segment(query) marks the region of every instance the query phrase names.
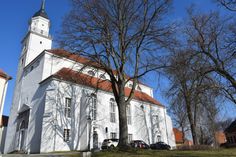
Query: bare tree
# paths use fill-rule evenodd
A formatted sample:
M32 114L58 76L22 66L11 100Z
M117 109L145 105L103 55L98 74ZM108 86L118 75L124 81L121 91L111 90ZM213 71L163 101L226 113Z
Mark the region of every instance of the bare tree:
M213 12L205 14L194 13L193 8L188 9L189 17L189 22L185 32L186 34L187 44L189 48L193 52L197 55L202 55L202 59L209 64L202 72L203 75L210 73L215 74L215 80L218 80L219 84L218 84L222 91L230 100L236 104L236 100L235 96L236 92L236 48L236 39L235 41L236 29L234 24L235 23L228 19L222 19L217 12Z
M171 65L170 68L168 68L166 72L169 77L171 81L171 85L169 91L169 92L173 93L179 97L182 97L184 105L185 106L183 106L186 111L190 126L193 140L194 144L198 144L196 128L196 126L194 122L194 118L193 111L194 109L192 105L191 101L193 98L192 94L194 89L197 84L197 80L189 68L190 64L190 59L189 55L192 53L184 52L179 52L170 57L170 61Z
M63 25L63 29L60 42L63 47L73 52L86 57L97 64L93 64L102 70L104 70L110 77L110 81L112 85L112 90L118 107L119 115L119 142L118 146L121 148L125 148L128 142L127 138L128 134L127 125L126 107L131 101L140 78L149 72L166 66L155 63L167 52L163 50L168 46L172 44L172 40L171 35L173 31L172 25L167 24L164 16L168 11L171 4L171 0L95 0L71 0L72 4L72 10L65 19ZM126 84L132 80L132 88L128 91L128 95L125 94Z
M187 126L189 126L191 131L192 137L194 144L199 144L198 138L198 134L200 122L207 119L200 119L203 117L208 118L210 117L202 116L207 113L202 111L204 110L209 112L209 113L214 111L213 108L208 108L208 97L216 98L218 94L218 88L216 88L216 83L211 75L202 75L201 73L205 66L209 65L206 61L206 63L202 60L201 56L196 57L194 53L187 49L188 50L183 50L176 52L170 56L170 66L166 70L166 74L168 75L171 82L170 87L168 91L168 95L170 95L172 100L172 105L170 109L175 112L176 116L178 116L179 124L186 123L185 118L186 116L188 122ZM180 113L176 113L176 112L180 111Z
M219 3L227 9L231 11L236 11L236 1L234 0L217 0L218 4Z
M185 135L188 130L189 132L189 124L186 109L184 101L181 93L174 93L176 92L174 89L172 94L172 90L168 90L167 94L166 95L169 100L170 100L170 104L169 111L171 113L172 119L174 123L175 126L181 129L182 134L183 132L183 138L182 136L183 144L185 141Z
M208 144L206 145L215 144L216 147L216 145L215 134L217 130L217 119L216 119L219 112L219 108L218 106L216 97L218 97L219 96L218 89L216 90L212 89L214 90L208 90L208 91L201 94L199 104L200 102L200 112L198 113L200 117L198 119L198 136L200 137L199 142L201 144Z

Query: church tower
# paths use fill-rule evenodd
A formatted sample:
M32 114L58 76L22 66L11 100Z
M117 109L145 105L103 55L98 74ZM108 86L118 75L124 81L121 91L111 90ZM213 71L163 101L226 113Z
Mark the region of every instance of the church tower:
M37 81L37 78L32 77L30 81L26 79L27 66L31 64L36 57L40 55L43 51L47 49L51 49L52 43L52 39L49 33L50 27L50 21L45 10L45 0L43 0L40 8L31 18L29 22L28 30L26 35L22 41L22 51L19 60L15 86L13 99L12 104L10 111L10 118L9 116L7 135L5 144L5 148L4 152L7 153L17 150L25 151L29 152L30 148L28 145L30 138L31 133L28 129L28 125L30 121L29 115L32 105L30 103L32 100L27 93L27 90L32 87L29 82ZM36 82L35 85L39 85Z
M43 0L41 6L41 7L33 16L29 22L29 26L28 31L25 37L22 42L23 49L22 47L21 62L22 62L24 67L26 66L40 54L43 50L47 49L51 49L52 44L52 40L50 35L49 33L50 25L50 21L45 10L45 0Z

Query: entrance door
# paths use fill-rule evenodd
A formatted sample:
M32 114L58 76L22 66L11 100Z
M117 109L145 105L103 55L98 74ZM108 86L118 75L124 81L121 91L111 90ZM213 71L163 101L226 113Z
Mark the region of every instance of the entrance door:
M19 133L19 150L23 150L24 149L25 141L25 123L24 119L21 123Z
M24 149L25 137L25 130L23 129L21 130L20 131L20 150L23 150Z
M93 136L93 147L94 149L98 148L98 135L96 131L94 131Z

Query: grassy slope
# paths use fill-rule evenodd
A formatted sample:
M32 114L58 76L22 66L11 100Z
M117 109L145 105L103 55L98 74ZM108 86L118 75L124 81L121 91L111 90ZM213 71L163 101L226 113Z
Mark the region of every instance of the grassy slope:
M232 149L222 149L216 150L198 151L176 151L178 150L172 151L160 151L146 150L132 151L128 152L110 151L112 152L107 151L95 153L94 152L93 157L236 157L236 148Z

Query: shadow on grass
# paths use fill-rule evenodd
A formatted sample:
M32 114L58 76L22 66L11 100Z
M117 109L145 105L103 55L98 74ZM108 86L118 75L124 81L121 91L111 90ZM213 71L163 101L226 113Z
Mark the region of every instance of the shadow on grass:
M93 153L92 157L236 157L236 150L235 148L233 149L222 149L212 150L208 150L200 151L202 150L194 151L182 151L176 150L170 151L152 150L146 150L134 149L130 149L126 151L121 151L116 149L112 150L108 150L95 153Z

